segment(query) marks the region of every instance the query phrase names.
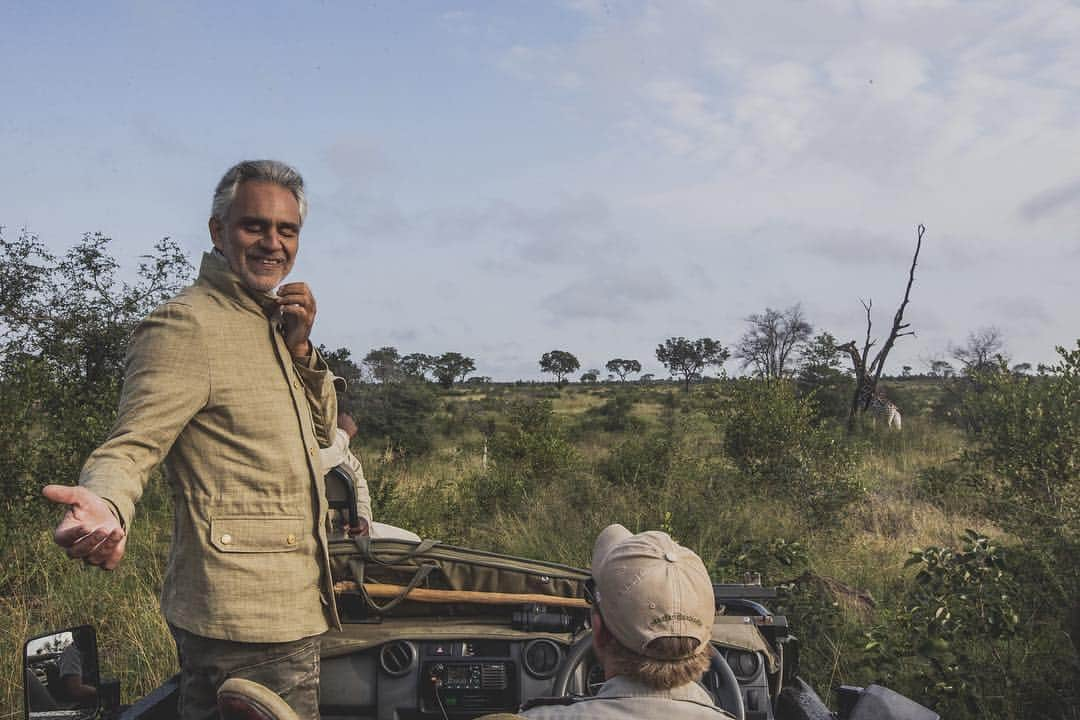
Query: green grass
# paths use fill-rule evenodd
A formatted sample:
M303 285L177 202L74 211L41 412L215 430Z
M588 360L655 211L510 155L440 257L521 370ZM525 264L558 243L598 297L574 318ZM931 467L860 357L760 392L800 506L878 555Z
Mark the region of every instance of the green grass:
M968 509L931 503L919 493L920 472L943 465L963 451L965 440L956 429L934 421L927 412L906 412L901 433L863 427L852 441L860 447L856 476L867 493L831 522L813 525L799 500L779 485L762 485L740 475L723 450L723 413L728 396L722 384L695 386L689 398L673 384L638 385L607 383L590 386L500 386L445 394L445 402L491 415L499 432L507 428L506 402L526 397L551 399L556 420L550 431L567 443L567 456L542 473L484 453L485 438L475 426L448 428L425 456L402 457L380 442L359 448L373 492L376 518L444 541L585 566L597 531L614 521L634 529L662 528L698 552L719 579L736 580L749 568L764 572L767 582L793 581L805 571L872 594L878 605L869 611L851 611L815 594L790 609L795 631L804 640L804 674L821 689L872 680L862 653L863 633L900 599L913 573L903 567L910 548L952 544L967 526L1001 537L1000 531ZM176 670L174 647L157 605L171 526L165 493L157 479L132 529L128 555L117 572L105 573L70 562L51 542L52 514L15 533L0 562L0 707L20 708L21 648L26 637L60 627L92 622L99 630L103 674L121 678L126 701L146 693ZM642 468L663 471L633 475L621 485L606 479L601 469L632 442L663 435L671 442L640 446ZM624 432L595 429L592 419L617 392L633 392L633 428ZM936 384L903 383L904 398L920 409L928 405Z

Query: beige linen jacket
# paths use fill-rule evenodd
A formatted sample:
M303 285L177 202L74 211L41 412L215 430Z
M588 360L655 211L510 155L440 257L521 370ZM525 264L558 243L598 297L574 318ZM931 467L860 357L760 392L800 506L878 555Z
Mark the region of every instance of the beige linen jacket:
M174 500L173 539L162 594L162 610L168 622L198 635L245 642L285 642L324 632L330 623L339 627L333 595L324 521L327 511L319 447L329 445L336 428L336 400L332 374L316 352L308 362L293 362L278 326L273 298L247 290L218 253L205 253L197 282L154 310L134 331L129 347L117 421L108 439L87 459L78 482L112 503L127 529L150 472L161 460Z

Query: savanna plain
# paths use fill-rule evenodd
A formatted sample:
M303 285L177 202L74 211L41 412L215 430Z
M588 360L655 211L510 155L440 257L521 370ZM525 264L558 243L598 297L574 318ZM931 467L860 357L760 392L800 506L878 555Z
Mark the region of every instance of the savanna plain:
M842 684L884 683L951 718L1079 718L1080 675L1080 343L1059 348L1057 364L1024 372L992 360L949 376L886 377L882 382L904 417L900 432L862 417L850 431L845 422L854 383L842 370L803 369L784 379L720 378L690 382L464 383L445 388L420 379L353 383L341 402L361 426L353 447L364 463L377 519L444 542L586 566L595 533L613 521L633 529L663 529L700 554L716 581L740 582L750 575L780 590L773 611L786 615L800 641L801 673L823 696ZM152 477L130 532L127 556L117 571L103 572L69 561L51 540L58 513L38 496L46 482L73 483L84 455L106 435L115 412L124 337L154 295L117 285L111 291L121 305L110 315L83 302L66 334L53 330L4 354L0 370L0 511L0 719L21 714L21 650L27 636L86 622L97 626L103 674L121 679L126 702L143 695L176 671L175 650L157 604L171 534L171 497L161 477ZM145 274L163 290L173 283L167 265ZM5 242L7 274L18 259L17 241Z

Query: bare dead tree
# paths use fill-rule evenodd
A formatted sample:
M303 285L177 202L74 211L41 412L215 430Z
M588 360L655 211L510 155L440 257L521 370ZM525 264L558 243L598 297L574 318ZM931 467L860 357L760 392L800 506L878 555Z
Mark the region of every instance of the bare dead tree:
M914 335L914 331L908 330L910 323L903 322L904 312L909 301L919 254L926 228L920 223L916 229L917 233L916 246L910 267L908 280L902 302L896 310L890 332L886 340L873 358L868 362L870 351L877 341L871 338L872 322L872 300L860 301L864 308L866 316L866 335L860 352L854 340L837 347L850 355L856 377L856 383L850 407L847 425L848 431L852 432L855 428L857 415L866 411L877 393L877 386L888 355L899 337Z

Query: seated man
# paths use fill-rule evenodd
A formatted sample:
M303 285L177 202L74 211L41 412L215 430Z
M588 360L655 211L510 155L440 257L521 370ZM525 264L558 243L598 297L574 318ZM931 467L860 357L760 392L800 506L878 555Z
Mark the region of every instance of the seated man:
M732 716L715 706L710 695L696 681L709 666L715 603L711 580L699 556L676 543L664 532L650 531L634 535L618 523L603 530L594 544L591 579L587 587L587 598L592 606L593 647L607 679L594 697L542 700L527 703L522 714L531 720L551 720L597 718L663 718L667 720L718 720Z
M59 672L59 685L55 690L54 695L69 708L93 707L97 700L97 689L85 683L83 668L83 657L79 642L83 642L79 632L73 634L73 642L65 647L58 660Z
M320 459L324 472L339 466L353 479L357 499L359 526L348 528L349 535L368 535L373 538L419 541L419 536L412 532L383 523L373 521L370 495L360 460L350 451L350 442L359 429L351 416L346 413L339 413L337 420L337 430L330 447L320 448Z

